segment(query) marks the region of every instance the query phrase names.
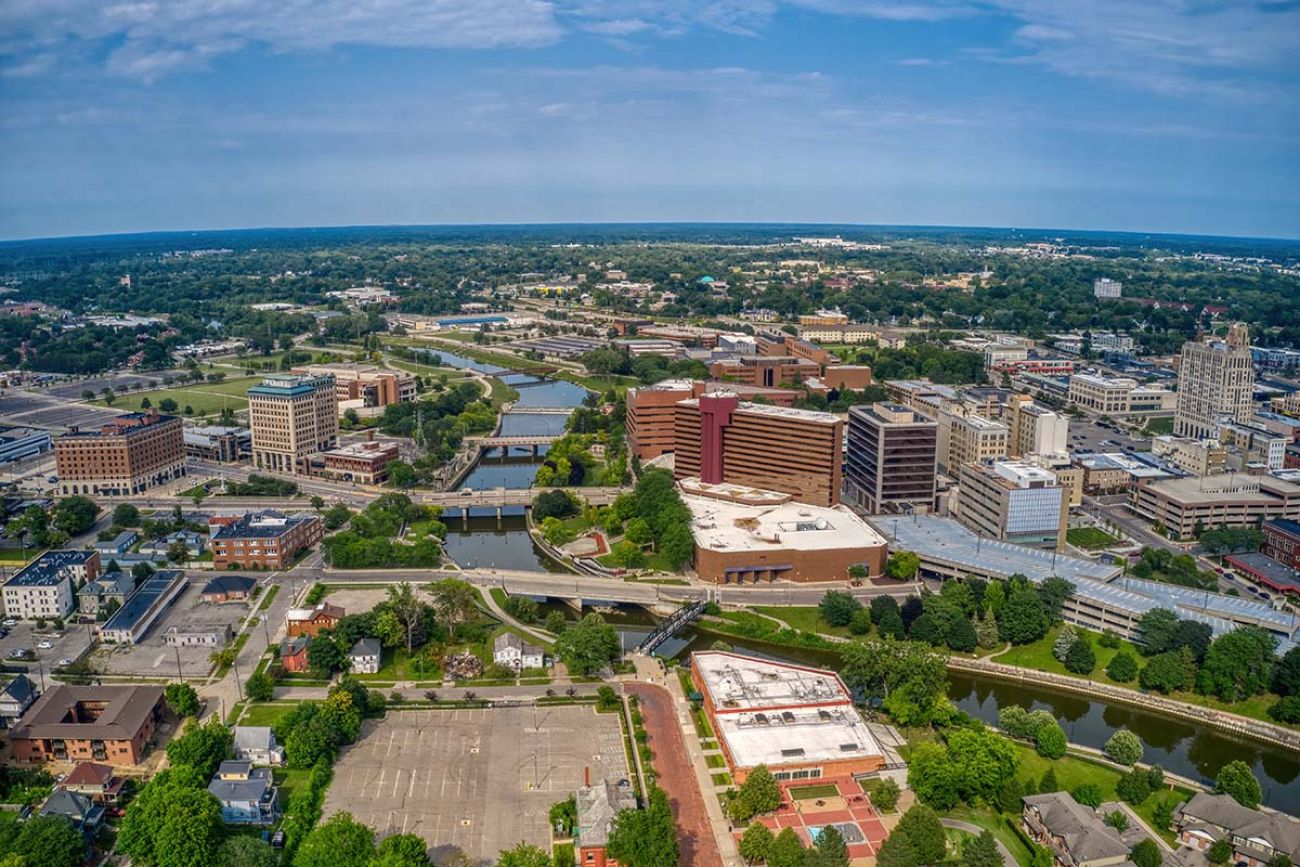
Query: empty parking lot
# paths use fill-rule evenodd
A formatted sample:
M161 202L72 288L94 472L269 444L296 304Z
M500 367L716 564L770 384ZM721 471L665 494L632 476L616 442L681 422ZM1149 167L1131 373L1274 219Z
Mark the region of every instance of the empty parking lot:
M524 840L546 848L550 840L548 814L551 804L566 798L583 782L584 770L590 768L591 780L628 777L619 721L615 714L596 714L591 706L526 707L390 712L385 719L365 722L360 740L341 754L325 804L324 815L346 810L381 836L397 833L420 834L439 853L454 845L473 858L494 860L499 851Z

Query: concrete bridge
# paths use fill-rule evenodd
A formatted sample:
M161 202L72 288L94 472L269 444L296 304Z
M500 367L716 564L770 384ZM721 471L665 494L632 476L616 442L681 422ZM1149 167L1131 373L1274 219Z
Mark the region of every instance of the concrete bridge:
M520 435L502 435L477 437L470 440L482 450L497 448L507 449L512 447L525 448L531 448L533 455L538 454L539 448L550 444L564 435L562 432L552 434Z
M517 408L512 405L508 405L504 411L511 415L559 415L568 416L573 412L573 408L569 407L547 407L543 406L533 407L521 407Z
M537 495L557 488L534 488L517 489L497 488L485 490L466 490L438 493L407 491L408 495L416 502L423 504L462 508L483 507L499 509L506 506L520 506L529 507ZM628 492L631 488L613 487L591 487L587 488L558 488L585 498L591 505L608 505L622 493Z

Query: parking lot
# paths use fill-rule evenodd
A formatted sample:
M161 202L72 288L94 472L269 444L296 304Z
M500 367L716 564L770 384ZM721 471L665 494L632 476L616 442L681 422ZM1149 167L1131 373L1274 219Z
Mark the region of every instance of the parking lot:
M92 641L86 626L70 622L66 623L61 635L51 630L37 632L32 621L21 621L9 628L9 634L0 639L0 655L5 665L11 668L27 665L33 678L37 680L42 664L47 674L54 670L61 660L75 661L84 653ZM12 658L12 654L19 648L25 649L35 654L20 660ZM51 648L38 647L42 642L50 642Z
M65 398L54 397L44 393L14 392L0 399L0 416L7 424L28 425L58 432L71 426L93 427L121 413L108 408L92 406Z
M1074 452L1086 454L1091 453L1142 451L1150 451L1150 440L1132 437L1122 430L1103 428L1095 421L1084 418L1072 418L1069 424L1069 434L1068 449Z
M201 592L208 579L202 575L190 578L190 584L158 619L141 642L135 645L104 645L93 654L93 664L98 671L108 674L165 677L177 675L177 659L185 677L202 677L211 670L210 653L221 648L205 647L188 647L174 648L164 644L163 635L169 626L218 626L229 623L235 635L251 610L247 603L212 604L201 601Z
M475 860L493 861L500 851L523 841L548 849L550 838L548 812L552 804L569 796L581 785L587 768L593 781L606 778L625 779L628 775L619 722L615 714L597 714L591 706L530 707L390 712L385 719L364 722L361 738L341 753L326 799L324 817L346 810L381 837L399 833L419 834L434 847L435 862L456 847Z

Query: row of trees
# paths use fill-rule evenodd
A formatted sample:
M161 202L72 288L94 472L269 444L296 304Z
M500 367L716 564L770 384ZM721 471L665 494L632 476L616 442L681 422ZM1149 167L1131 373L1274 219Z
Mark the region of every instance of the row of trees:
M443 558L439 540L446 536L446 526L440 521L441 511L439 507L416 504L408 496L398 493L386 493L372 502L361 512L352 516L347 528L326 539L323 544L326 557L331 564L339 568L430 568L438 566ZM395 540L411 523L421 522L427 527L425 535L410 544Z
M56 547L65 543L69 538L89 531L94 524L99 511L98 506L87 497L76 495L60 499L49 512L37 505L30 506L6 524L6 535L10 538L21 540L26 547L37 548Z

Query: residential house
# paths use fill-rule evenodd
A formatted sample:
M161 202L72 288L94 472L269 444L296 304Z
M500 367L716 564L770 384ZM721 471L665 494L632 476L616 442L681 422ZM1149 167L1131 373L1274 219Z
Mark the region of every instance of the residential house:
M308 666L307 648L310 642L310 637L306 635L300 635L284 639L280 647L280 659L285 672L302 672L307 670Z
M578 864L584 867L618 867L618 862L606 856L605 851L611 829L618 814L624 810L637 808L636 797L627 781L604 780L592 786L587 779L587 784L577 790L575 799L577 816L575 845Z
M1229 862L1240 867L1265 867L1280 855L1288 856L1292 865L1300 865L1300 822L1280 813L1268 813L1244 807L1226 794L1211 794L1202 792L1195 795L1175 810L1173 823L1180 846L1204 852L1217 840L1227 840L1234 850Z
M89 798L96 803L105 804L115 803L120 796L124 783L124 778L116 775L112 767L92 762L81 762L58 783L58 788Z
M348 654L351 665L351 673L370 674L378 673L381 663L381 646L379 640L372 638L361 638L354 645Z
M91 616L107 615L121 607L135 590L135 580L130 572L110 571L91 581L87 581L76 593L78 610L83 614Z
M87 837L92 837L98 830L104 819L105 809L103 805L97 804L88 796L64 789L55 789L46 800L39 812L39 816L55 816L65 819L73 828Z
M304 635L313 637L325 629L333 629L345 614L344 608L326 603L320 603L312 608L290 608L286 615L287 636L293 637Z
M221 804L222 821L228 824L263 825L273 824L279 817L278 792L272 781L272 769L263 767L255 767L247 760L228 760L221 763L216 774L207 786L208 790Z
M252 577L235 575L220 575L209 581L202 590L201 597L204 602L219 604L230 602L245 602L251 598L257 581Z
M40 694L33 682L24 674L19 674L0 690L0 728L7 729L13 726L36 700Z
M497 636L494 642L494 662L517 670L544 668L544 648L525 643L518 635L506 631Z
M185 545L188 559L194 560L202 556L207 546L206 537L202 534L186 530L174 532L163 537L145 542L138 549L138 553L161 557L167 557L173 544L181 543Z
M284 764L284 749L278 745L273 729L268 726L236 726L233 733L233 750L236 758L258 765L278 766Z
M1056 867L1110 867L1127 862L1130 849L1116 829L1106 824L1101 816L1089 808L1080 804L1066 791L1028 796L1023 799L1022 823L1026 832L1034 841L1050 850Z
M113 556L125 553L138 541L138 534L131 530L124 530L111 539L98 541L93 546L105 561Z

